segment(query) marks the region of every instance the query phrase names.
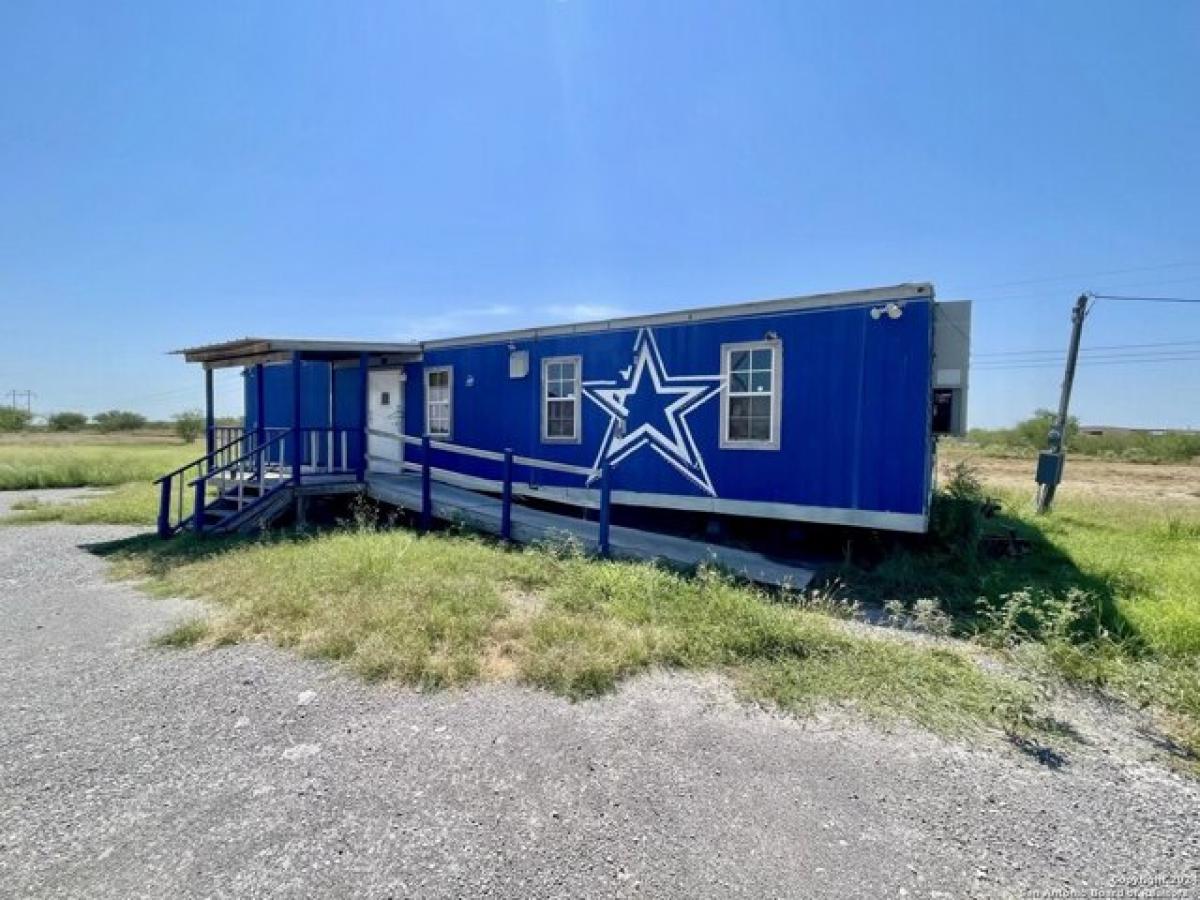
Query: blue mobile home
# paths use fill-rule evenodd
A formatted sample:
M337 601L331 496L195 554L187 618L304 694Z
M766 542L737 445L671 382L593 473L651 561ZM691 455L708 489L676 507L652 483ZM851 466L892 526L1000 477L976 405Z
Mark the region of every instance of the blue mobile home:
M245 427L232 435L209 428L209 471L242 456L234 469L255 471L260 492L273 471L279 485L354 484L383 499L387 482L422 472L434 482L468 490L594 508L606 492L614 505L919 532L927 528L937 434L964 431L969 343L969 303L935 303L932 285L919 283L841 293L737 304L661 314L411 343L375 343L249 339L180 351L208 370L239 365L245 373ZM182 501L176 518L167 513L167 531L186 519Z

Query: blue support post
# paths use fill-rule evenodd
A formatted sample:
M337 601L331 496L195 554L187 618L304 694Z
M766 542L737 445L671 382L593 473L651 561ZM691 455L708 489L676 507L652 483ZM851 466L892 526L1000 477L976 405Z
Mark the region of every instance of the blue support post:
M265 366L260 363L255 365L254 370L256 406L255 437L255 445L258 449L255 460L255 471L261 492L263 475L263 448L266 439L265 412Z
M360 483L365 482L367 449L368 443L369 388L369 355L364 352L359 355L359 369L362 383L360 394L360 431L361 437L360 451L357 455L355 466L356 480Z
M510 541L512 536L513 451L510 447L504 450L503 474L501 536L504 541Z
M171 536L170 521L170 506L172 477L168 476L161 481L160 499L157 523L157 533L160 538L167 538Z
M205 367L205 440L207 463L207 468L210 472L214 465L212 457L215 450L215 421L214 398L214 378L212 369Z
M608 460L604 460L601 468L598 549L600 555L606 557L610 555L611 476L611 467Z
M292 434L291 445L292 457L291 464L293 485L299 486L301 481L301 468L303 445L303 435L301 430L302 410L302 366L301 355L297 352L292 353L292 376L293 386Z
M206 484L204 476L200 476L195 483L194 504L192 522L192 528L196 535L202 535L204 530L205 521L206 491Z
M422 504L420 518L420 527L422 531L427 531L431 528L432 518L432 501L430 456L431 452L430 438L428 434L422 436L422 461L421 478Z

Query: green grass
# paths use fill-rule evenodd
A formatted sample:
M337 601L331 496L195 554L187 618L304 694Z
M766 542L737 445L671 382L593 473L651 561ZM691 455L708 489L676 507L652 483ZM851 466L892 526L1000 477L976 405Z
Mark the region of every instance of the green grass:
M167 645L220 644L263 638L312 658L335 660L367 679L391 679L425 688L456 686L483 680L505 680L536 686L576 700L611 692L623 679L652 668L726 672L746 699L800 711L843 702L878 716L901 716L948 733L981 726L1019 728L1028 718L1030 688L1009 678L988 674L965 655L853 635L832 618L772 599L706 570L691 578L649 565L596 560L545 548L509 550L481 538L450 534L421 537L397 528L389 531L343 530L311 536L196 541L186 536L166 543L144 537L106 548L117 576L142 578L155 593L209 598L219 607L211 617L184 623L161 640Z
M193 646L205 638L208 630L207 623L201 618L192 618L179 623L153 640L154 646L179 648Z
M131 440L104 440L91 437L73 436L71 440L7 439L0 443L0 490L120 485L132 482L149 482L160 475L202 454L202 446L163 439Z
M1005 512L986 528L1000 532L1010 529L1031 543L1031 551L1024 557L992 559L944 549L893 549L874 567L846 566L841 573L849 595L860 601L911 610L917 598L928 598L946 617L953 632L984 644L1018 653L1024 660L1036 656L1048 671L1080 684L1109 691L1160 710L1174 732L1194 754L1200 754L1200 513L1136 502L1059 498L1051 515L1035 516L1028 499L1000 492Z
M692 579L650 566L598 561L546 549L506 550L486 540L446 534L417 538L411 532L366 530L258 539L138 539L107 549L120 576L146 578L154 591L213 599L219 613L169 636L168 644L220 644L262 637L310 656L338 661L367 679L392 679L429 688L500 679L535 685L575 699L602 694L633 674L652 668L725 671L747 698L799 710L845 701L877 715L897 715L944 730L971 723L1016 727L1028 717L1031 685L985 674L964 655L849 634L826 614L784 603L706 572ZM898 615L941 626L1039 672L1110 692L1157 709L1180 744L1200 754L1200 514L1183 506L1060 497L1051 516L1035 517L1026 499L1001 492L1006 510L987 528L1013 531L1033 546L1026 557L994 559L912 541L882 546L858 535L870 551L841 570L842 599L888 606ZM116 522L151 526L158 501L153 487L144 483L125 485L83 504L36 505L14 512L9 521Z
M1111 594L1110 599L1119 628L1155 655L1184 658L1200 655L1200 515L1186 516L1148 506L1081 501L1067 503L1041 525L1045 540L1066 550L1075 565L1100 581Z
M38 522L62 522L74 524L106 523L128 525L153 525L157 516L158 488L151 484L145 482L122 485L81 501L40 501L33 499L13 503L12 512L0 519L0 524L24 524Z
M842 573L857 598L883 605L896 600L908 604L918 597L934 598L967 631L989 627L976 613L998 609L1013 594L1024 592L1033 596L1029 605L1063 603L1073 596L1094 609L1090 623L1077 623L1088 632L1077 637L1107 636L1136 644L1143 651L1156 656L1186 658L1200 654L1200 513L1111 500L1059 499L1051 515L1035 516L1029 499L999 491L1004 511L984 529L1000 534L1010 529L1031 543L1031 553L1017 559L970 557L952 549L896 548L872 568L847 567ZM1028 631L1034 626L1027 616L1023 621Z

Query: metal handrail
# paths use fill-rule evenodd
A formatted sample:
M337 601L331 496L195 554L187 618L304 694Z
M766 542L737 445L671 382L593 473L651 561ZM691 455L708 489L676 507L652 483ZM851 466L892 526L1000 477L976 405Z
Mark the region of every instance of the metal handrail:
M187 483L191 487L202 481L207 481L238 465L249 458L256 456L268 447L291 434L293 430L289 428L275 435L249 451L217 468L203 474L199 478Z
M246 433L231 441L198 458L175 469L154 480L152 484L158 484L165 480L172 478L190 468L200 465L219 454L229 449L247 437Z
M298 429L288 428L277 433L240 456L211 471L202 474L188 485L194 490L192 529L198 535L203 533L207 508L207 487L214 479L220 482L220 496L226 496L227 473L234 469L237 484L236 503L237 514L241 514L245 506L245 493L246 479L240 476L248 460L255 459L253 470L258 476L258 496L251 501L250 506L260 503L284 486L293 482L292 478L282 478L269 490L265 490L263 475L264 456L272 445L279 443L295 434Z
M420 527L425 532L431 527L433 514L431 450L435 449L503 463L503 475L501 497L501 522L500 531L503 541L512 540L513 470L515 465L544 469L582 476L590 480L599 476L598 552L603 556L610 556L611 510L611 495L612 485L611 466L606 459L599 468L579 466L517 455L510 448L501 453L434 440L427 435L419 439L406 435L396 435L402 443L420 445L422 449L420 468L421 478L421 498Z
M514 455L511 460L517 465L578 475L589 479L599 476L602 471L598 468L581 466L519 455ZM428 438L428 446L433 449L500 462L505 461L506 453L461 445ZM396 435L403 443L415 446L424 446L426 439L405 435Z
M319 474L339 474L354 472L362 481L363 463L351 461L351 433L356 429L328 426L243 428L238 436L221 444L212 451L154 480L161 490L157 527L161 537L168 537L191 522L192 528L200 534L204 529L204 512L210 507L209 484L218 483L222 497L231 488L235 489L238 512L247 504L252 506L286 484L299 484L306 468ZM285 455L290 453L291 476L276 480L268 490L263 477L269 466L273 472L285 465ZM246 501L247 477L257 477L258 496ZM189 513L185 488L191 489ZM235 426L220 426L227 431ZM277 447L278 459L273 459Z
M156 479L153 483L161 486L161 491L157 529L160 536L167 537L182 528L190 518L194 525L201 525L200 519L206 506L205 487L212 477L224 478L224 474L233 467L239 466L251 457L262 454L270 445L278 441L288 430L270 429L280 432L233 459L205 472L205 464L212 465L223 456L228 457L240 445L257 437L256 429L246 429L238 437L219 446L209 453ZM186 505L185 486L193 489L190 516ZM189 480L187 472L198 471L198 477ZM177 490L172 492L172 482L177 483Z
M600 474L600 470L590 467L585 467L522 456L514 456L513 461L518 465L578 475L589 479Z

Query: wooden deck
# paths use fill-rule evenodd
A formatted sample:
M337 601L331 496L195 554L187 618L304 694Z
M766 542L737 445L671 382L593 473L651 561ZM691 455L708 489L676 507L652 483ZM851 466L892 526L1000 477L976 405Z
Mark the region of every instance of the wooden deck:
M619 558L643 560L662 560L678 566L691 567L710 560L739 576L759 583L803 589L812 579L815 571L799 564L770 558L756 552L716 545L696 540L614 525L610 531L611 554ZM434 480L432 484L432 506L434 518L445 521L456 521L480 531L499 534L501 523L501 503L499 499ZM512 538L522 543L573 538L589 549L596 547L598 536L598 523L516 504L512 508ZM419 513L422 504L420 475L411 474L375 474L367 474L367 494L376 500Z

